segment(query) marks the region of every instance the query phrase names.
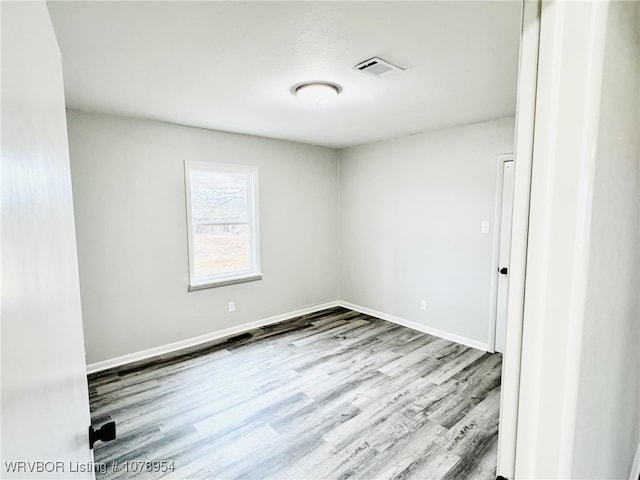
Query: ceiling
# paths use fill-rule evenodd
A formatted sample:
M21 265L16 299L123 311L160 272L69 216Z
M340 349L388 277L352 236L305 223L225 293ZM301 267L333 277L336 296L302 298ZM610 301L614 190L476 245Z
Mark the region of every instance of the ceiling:
M67 105L72 108L152 119L205 128L277 138L336 148L341 148L433 129L514 115L515 106L520 20L520 1L474 1L468 2L450 1L368 2L170 1L115 2L111 1L55 1L48 3L62 53ZM331 104L318 107L303 103L290 92L292 85L311 80L325 80L339 84L344 90ZM406 70L386 78L374 78L353 69L353 65L376 55Z

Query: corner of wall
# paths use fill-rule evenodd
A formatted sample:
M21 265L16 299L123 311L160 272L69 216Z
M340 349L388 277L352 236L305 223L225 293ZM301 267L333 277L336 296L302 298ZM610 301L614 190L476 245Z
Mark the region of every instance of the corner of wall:
M336 155L338 163L338 238L338 300L343 299L343 272L342 265L343 261L342 256L342 219L343 215L342 202L342 169L344 157L344 149L336 149Z

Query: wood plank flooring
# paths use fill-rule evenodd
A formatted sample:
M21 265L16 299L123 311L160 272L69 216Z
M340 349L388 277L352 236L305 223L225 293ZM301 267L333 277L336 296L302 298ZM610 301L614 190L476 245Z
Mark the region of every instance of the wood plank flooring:
M114 442L96 444L94 452L98 480L130 478L143 479L171 478L190 479L414 479L426 480L495 479L501 360L501 355L488 354L359 313L338 307L268 326L214 345L196 348L180 356L158 358L151 364L130 365L89 376L89 384L92 424L97 427L110 420L117 421L118 437Z

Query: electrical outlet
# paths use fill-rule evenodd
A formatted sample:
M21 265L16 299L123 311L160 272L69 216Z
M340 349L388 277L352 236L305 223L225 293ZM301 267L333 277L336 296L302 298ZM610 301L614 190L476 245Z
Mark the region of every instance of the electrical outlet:
M229 303L228 301L228 311L230 312L234 312L236 308L235 302L234 301L230 301Z
M424 311L426 311L427 307L427 303L426 300L421 300L420 305L420 309Z

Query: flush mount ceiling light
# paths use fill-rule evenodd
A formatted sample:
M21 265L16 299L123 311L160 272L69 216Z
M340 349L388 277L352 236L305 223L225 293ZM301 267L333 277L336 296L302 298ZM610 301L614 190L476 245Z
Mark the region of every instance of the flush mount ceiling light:
M306 82L295 86L291 88L292 93L305 102L315 105L322 105L328 103L341 92L341 86L327 82Z

